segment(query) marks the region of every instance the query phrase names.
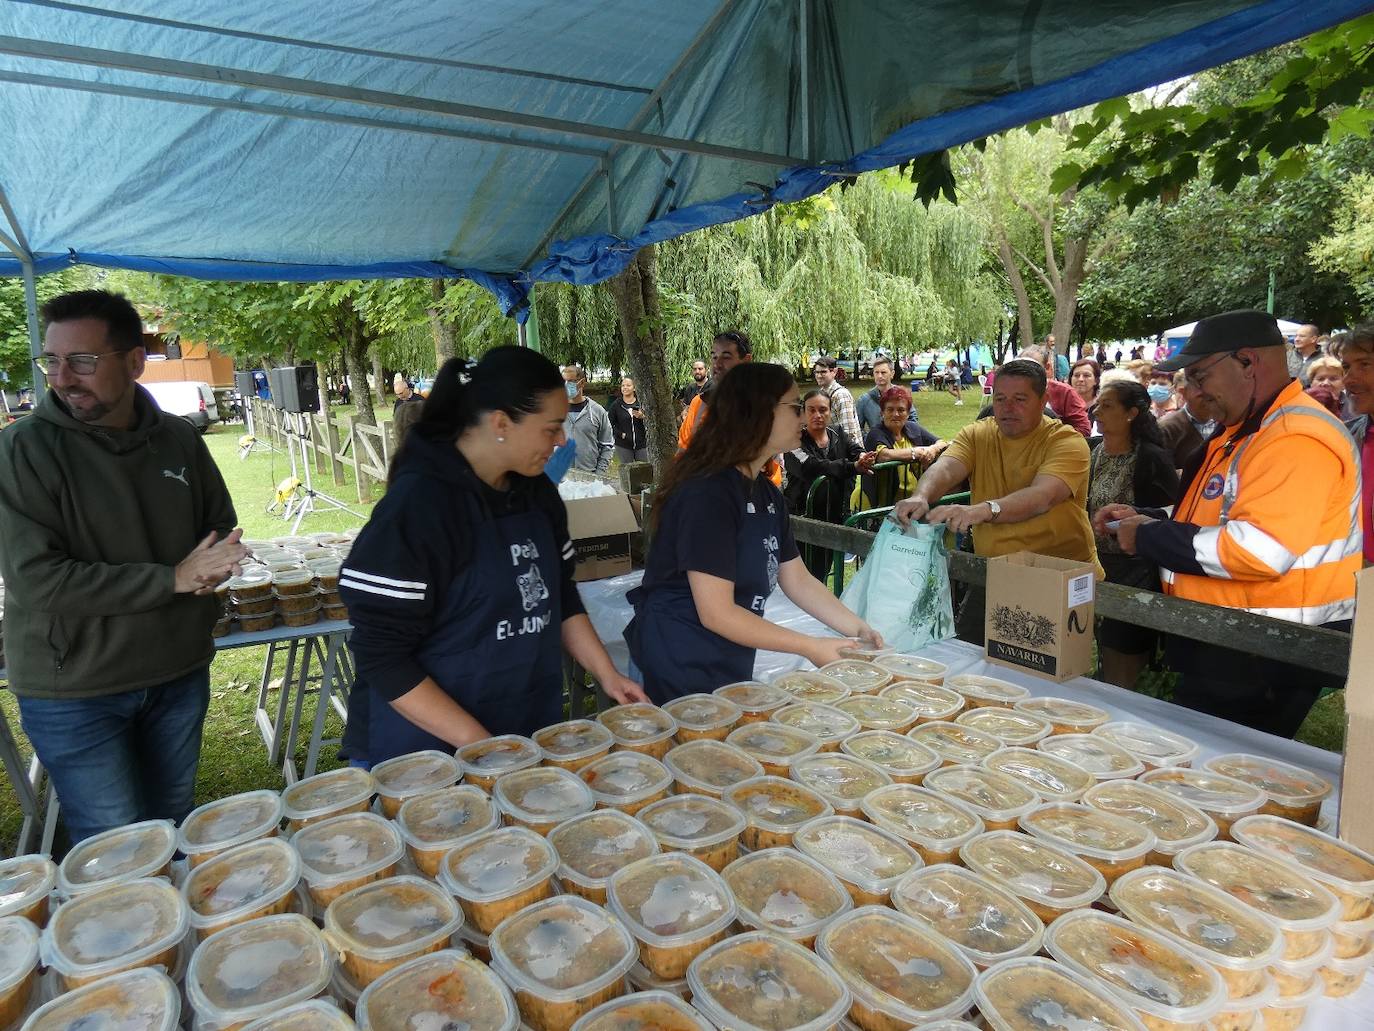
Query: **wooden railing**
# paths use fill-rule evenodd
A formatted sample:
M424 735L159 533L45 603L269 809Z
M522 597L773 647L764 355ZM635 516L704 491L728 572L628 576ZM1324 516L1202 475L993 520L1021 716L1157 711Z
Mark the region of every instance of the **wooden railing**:
M340 422L328 407L318 414L290 415L256 398L250 401L255 437L284 451L289 441L315 460L315 473L331 475L335 485L346 485L345 466L351 468L358 502L370 501L372 483L385 483L390 460L395 451L392 423L374 426L359 422L354 415L345 415Z

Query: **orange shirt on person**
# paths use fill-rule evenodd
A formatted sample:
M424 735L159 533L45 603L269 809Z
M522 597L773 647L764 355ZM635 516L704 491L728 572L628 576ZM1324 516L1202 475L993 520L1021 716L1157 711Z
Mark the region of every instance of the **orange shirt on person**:
M705 418L709 410L703 399L704 395L698 394L690 403L681 422L678 433L678 450L683 451L688 447L699 422ZM782 487L783 471L781 463L771 458L764 471L775 486Z

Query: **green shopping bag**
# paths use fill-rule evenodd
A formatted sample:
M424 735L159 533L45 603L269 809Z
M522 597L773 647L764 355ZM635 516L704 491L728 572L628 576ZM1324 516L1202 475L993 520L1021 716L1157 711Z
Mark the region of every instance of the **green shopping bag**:
M883 521L864 564L842 593L842 602L882 635L885 645L902 652L914 652L934 642L954 637L954 619L943 527L914 522L905 529L892 518Z

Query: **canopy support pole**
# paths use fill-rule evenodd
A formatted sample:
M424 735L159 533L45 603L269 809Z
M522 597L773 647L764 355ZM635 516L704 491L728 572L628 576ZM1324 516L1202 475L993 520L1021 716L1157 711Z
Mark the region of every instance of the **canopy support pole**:
M607 233L612 236L618 236L618 222L614 181L612 175L612 166L609 160L603 158L601 174L604 178L606 190L607 220Z
M41 352L42 342L39 330L35 269L33 256L6 192L0 186L0 205L13 236L0 232L0 240L16 257L20 263L24 289L26 313L31 357L36 362ZM41 390L40 375L35 363L31 369L35 394Z
M798 35L799 61L799 102L801 151L808 163L813 161L811 141L809 45L809 0L798 0L799 31Z

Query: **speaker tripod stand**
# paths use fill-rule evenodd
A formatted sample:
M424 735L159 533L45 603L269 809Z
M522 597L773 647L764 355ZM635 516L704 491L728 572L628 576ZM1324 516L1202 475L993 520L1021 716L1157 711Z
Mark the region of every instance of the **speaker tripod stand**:
M362 520L366 517L336 497L314 489L310 457L307 452L308 431L302 414L283 412L283 424L286 429L287 448L292 470L291 476L277 485L275 500L266 508L270 514L280 510L284 521L292 521L291 535L297 535L302 522L307 515L322 508L344 511Z

